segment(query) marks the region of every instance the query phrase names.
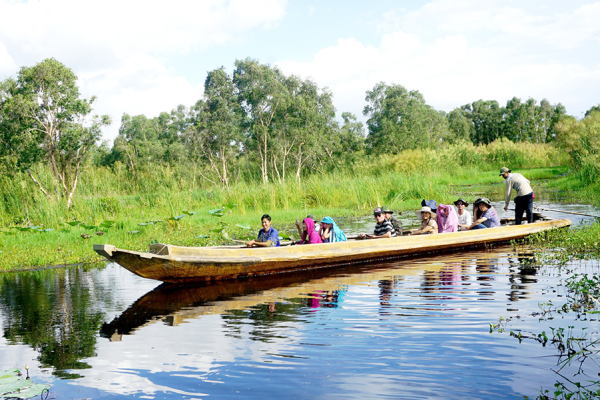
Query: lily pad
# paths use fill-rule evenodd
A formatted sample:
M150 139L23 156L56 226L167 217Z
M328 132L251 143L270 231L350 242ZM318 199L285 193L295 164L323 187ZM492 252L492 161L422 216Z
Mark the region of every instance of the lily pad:
M146 226L153 225L155 224L151 221L149 222L137 224L140 226Z
M106 220L99 224L100 227L105 228L107 229L112 227L115 223L115 221L110 220Z
M172 217L170 217L169 220L176 221L177 221L185 217L187 215L183 214L178 216Z
M95 225L86 225L82 223L81 225L80 223L80 226L87 230L95 230L99 227Z
M28 388L33 385L33 381L29 380L20 379L20 380L7 384L1 386L0 389L0 397L4 396L4 395Z
M200 239L206 238L210 238L210 235L198 235L200 236L196 236L195 238Z
M26 390L4 395L4 397L11 398L20 398L25 399L35 397L42 394L50 389L50 385L38 384L33 384Z
M184 214L191 216L197 214L197 212L183 211Z
M4 385L10 383L20 380L20 379L18 376L14 375L10 375L0 378L0 385Z
M52 228L48 228L46 229L38 229L39 232L46 232L53 231L53 229Z
M64 223L73 227L78 226L83 223L80 221L73 221L69 222L66 222Z
M232 209L238 206L238 204L236 203L228 203L223 206L223 209L228 208L228 209Z
M129 231L126 233L131 234L137 234L141 232L139 230L135 230L133 231Z
M236 226L242 229L249 230L251 229L251 227L247 225L243 224L236 224Z
M290 236L284 233L279 233L279 238L282 239L286 240L290 240Z
M220 209L222 208L218 209L214 209L209 211L209 215L210 214L214 216L218 216L220 217L224 215L224 209Z

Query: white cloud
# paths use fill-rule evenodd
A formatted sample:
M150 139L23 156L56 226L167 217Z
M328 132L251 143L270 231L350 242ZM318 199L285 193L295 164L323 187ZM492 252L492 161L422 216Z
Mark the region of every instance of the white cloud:
M98 95L95 112L112 115L113 125L104 135L111 139L116 136L122 113L145 114L151 117L162 111L168 111L180 104L191 105L203 94L201 88L193 87L186 78L166 68L166 57L184 54L226 44L243 42L251 29L265 29L275 27L285 14L286 0L208 0L204 1L184 0L166 3L153 0L120 1L114 0L83 2L76 0L46 0L19 2L0 0L0 14L3 18L0 27L0 74L15 76L18 70L17 65L33 65L46 58L55 58L70 68L80 77L81 91L84 96Z
M600 88L600 63L590 63L589 58L577 56L598 50L598 39L600 32L600 2L554 13L535 11L517 7L516 1L505 7L501 2L483 3L473 1L432 1L416 11L395 10L384 15L379 26L379 32L383 32L379 46L366 46L354 38L339 39L336 46L325 48L317 52L310 62L281 61L277 63L284 72L313 77L320 85L328 86L334 94L338 111L350 111L358 115L362 114L365 92L381 81L400 84L411 90L418 90L424 94L427 102L436 108L448 111L458 106L481 99L496 99L502 104L514 96L524 99L532 97L539 101L546 97L553 103L562 102L570 112L576 115L598 102L596 95Z

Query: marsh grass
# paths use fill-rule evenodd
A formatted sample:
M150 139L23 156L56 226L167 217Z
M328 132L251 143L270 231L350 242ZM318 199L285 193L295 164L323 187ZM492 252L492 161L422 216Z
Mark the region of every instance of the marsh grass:
M299 183L295 178L282 183L235 182L229 189L211 185L193 174L194 168L158 166L132 174L119 163L113 167L89 167L83 176L72 209L67 209L59 197L46 198L23 173L0 178L3 190L0 194L0 271L50 265L93 261L99 259L91 249L93 243L110 243L119 247L145 251L151 241L190 246L214 245L227 242L227 238L244 238L250 234L236 224L249 225L252 235L260 228L260 216L266 212L273 217L274 225L283 233L294 233L293 222L311 213L336 217L369 215L374 207L386 205L396 210L418 209L422 199L435 199L440 203L450 203L460 196L473 200L477 193L470 187L460 185L502 183L497 171L501 165L509 165L513 168L538 167L527 171L527 176L533 179L550 177L566 172L565 168L556 167L563 159L553 146L500 141L486 146L462 144L435 151L427 150L408 151L397 155L363 160L344 169L305 177ZM107 229L86 229L81 226L72 227L65 223L79 220L87 226L98 226L104 221L114 221L114 227ZM18 232L14 226L38 226L50 232ZM236 204L219 218L208 212L228 204ZM50 171L39 166L34 172L44 180L52 179ZM102 236L97 236L96 231L104 231ZM196 212L188 216L184 212Z

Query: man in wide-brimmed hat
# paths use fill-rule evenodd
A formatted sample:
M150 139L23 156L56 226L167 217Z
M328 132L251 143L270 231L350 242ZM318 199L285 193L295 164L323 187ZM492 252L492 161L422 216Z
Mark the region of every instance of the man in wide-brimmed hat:
M467 230L472 223L472 216L466 209L468 206L470 204L461 198L454 202L455 206L457 207L458 223L459 230Z
M522 223L523 213L525 210L528 223L533 223L533 202L534 194L529 182L522 174L516 173L512 173L511 170L506 167L501 167L499 175L503 177L506 181L505 200L505 205L504 210L507 211L510 201L511 193L513 189L518 193L514 200L515 206L515 224L518 225Z
M381 208L384 214L386 219L391 223L395 230L397 236L398 235L402 235L402 226L400 221L394 216L393 215L394 211L390 210L387 206L382 206ZM398 214L402 214L401 212Z
M418 230L414 231L411 235L432 234L438 234L438 226L436 220L432 217L435 215L432 211L430 207L424 205L421 209L416 211L417 218L421 218L421 224Z

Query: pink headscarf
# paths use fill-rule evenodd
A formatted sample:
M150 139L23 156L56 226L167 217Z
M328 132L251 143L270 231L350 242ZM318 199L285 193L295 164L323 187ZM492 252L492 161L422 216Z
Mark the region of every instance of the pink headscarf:
M305 240L304 239L303 244L309 244L322 243L322 240L318 232L317 233L314 229L315 222L310 218L306 218L302 221L306 224L307 228L307 236Z
M438 233L454 232L458 232L458 217L455 210L452 206L448 205L439 204L437 210ZM448 216L442 213L443 209L448 211Z

